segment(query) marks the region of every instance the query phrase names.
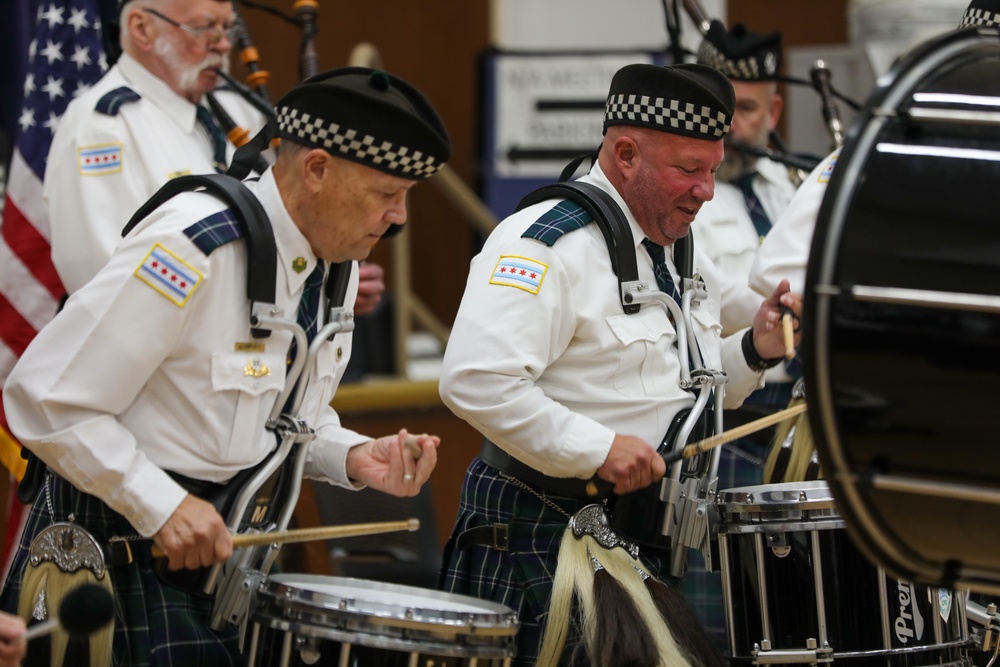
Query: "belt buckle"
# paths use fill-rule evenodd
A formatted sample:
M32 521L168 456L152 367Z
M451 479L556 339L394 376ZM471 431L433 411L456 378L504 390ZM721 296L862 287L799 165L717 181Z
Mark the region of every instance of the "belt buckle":
M509 539L509 531L508 524L496 522L492 525L493 531L493 546L496 550L503 551L508 551Z
M120 566L129 565L134 562L134 557L129 540L125 538L116 536L111 538L108 543L108 560L114 566Z

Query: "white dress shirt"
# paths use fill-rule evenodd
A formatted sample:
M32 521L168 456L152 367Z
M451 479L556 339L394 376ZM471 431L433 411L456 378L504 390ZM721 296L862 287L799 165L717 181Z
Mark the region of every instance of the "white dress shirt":
M177 196L151 215L126 238L95 278L70 297L64 309L31 343L8 378L3 401L12 432L48 465L80 489L98 497L127 518L143 536L155 535L186 494L163 470L171 470L196 479L221 482L262 460L275 445L275 438L263 425L284 383L290 332L273 332L268 339L253 339L250 333L245 240L222 245L206 256L183 231L225 205L210 195L190 193ZM350 333L342 333L322 346L300 414L318 431L310 450L308 474L349 487L345 469L347 449L369 439L343 428L329 404L352 351ZM257 183L249 183L271 220L277 246L276 303L293 322L305 281L318 261L288 214L269 169ZM186 297L152 287L142 276L155 248L191 278ZM357 268L353 268L346 303L353 304L357 291Z
M533 205L507 218L491 233L481 253L473 259L465 291L445 353L440 389L443 400L453 411L517 459L550 476L588 478L604 463L616 433L637 435L656 447L678 411L693 406L693 395L679 388L680 374L674 327L660 303L645 304L637 314L625 315L620 302L618 281L612 270L607 245L596 221L567 234L550 246L521 234L559 200ZM719 320L719 286L714 266L706 255L696 250L694 268L706 281L709 297L692 310L693 326L709 367L727 371L726 407L735 407L760 383L761 375L748 369L737 336L722 341ZM641 280L656 286L651 259L640 243L646 236L597 164L582 180L596 185L612 195L629 220ZM525 289L507 285L498 270L502 260L536 268L537 293L530 282Z
M736 186L717 181L714 198L704 204L698 214L693 228L695 245L705 251L717 267L722 285L723 297L722 321L726 335L751 325L754 316L764 298L770 296L771 291L761 296L748 285L749 273L762 241L749 215L743 194ZM774 223L793 197L797 187L789 180L787 167L761 157L756 166L757 175L753 181L752 187L770 221Z
M784 212L775 223L759 249L749 275L749 282L752 288L762 294L770 294L783 279L788 279L793 292L803 294L805 287L805 274L814 230L820 207L831 175L839 154L839 148L825 158L807 177Z
M121 239L121 231L134 212L168 180L180 175L214 173L212 141L196 119L196 106L176 93L126 53L95 85L70 103L60 120L49 151L43 189L50 225L50 242L54 265L66 290L72 294L89 281L106 262ZM265 123L262 115L231 91L218 91L218 98L239 126L255 131ZM117 152L119 168L85 173L81 163L88 150L103 146ZM139 100L122 104L114 116L96 111L97 102L107 93L124 86L141 96ZM228 142L228 158L236 149Z

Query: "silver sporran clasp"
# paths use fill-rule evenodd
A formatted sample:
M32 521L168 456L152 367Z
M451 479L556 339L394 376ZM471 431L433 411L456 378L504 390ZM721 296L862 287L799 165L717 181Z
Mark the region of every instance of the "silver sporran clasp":
M616 534L610 527L602 505L590 504L577 511L569 520L569 526L573 531L574 536L579 538L586 534L592 537L602 546L608 549L616 547L621 547L634 558L638 558L639 550L635 543Z
M106 565L103 552L98 542L89 532L74 523L58 522L43 529L33 540L29 550L29 561L34 567L46 562L53 562L63 573L72 573L82 568L89 569L99 581L106 574Z

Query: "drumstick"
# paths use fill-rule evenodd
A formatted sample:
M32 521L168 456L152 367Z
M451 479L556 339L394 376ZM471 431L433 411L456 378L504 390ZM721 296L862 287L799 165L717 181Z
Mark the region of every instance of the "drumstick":
M798 415L805 411L806 403L801 403L719 434L710 437L682 448L679 452L671 452L663 455L663 459L668 466L683 458L689 458L715 447L734 441L780 422ZM592 497L598 496L600 491L595 481L591 480L586 484L586 493Z
M735 428L686 446L680 450L668 453L663 456L665 462L668 466L684 458L689 458L721 445L734 441L775 424L798 415L805 411L807 404L803 402L799 404L753 421Z
M795 357L796 352L794 342L794 331L793 316L791 310L784 307L782 309L782 322L786 352L786 358L791 359Z
M410 454L415 461L420 459L422 455L422 449L417 442L417 436L408 434L404 440L404 447Z
M232 548L313 541L403 531L415 532L420 526L419 519L411 518L406 520L317 527L265 533L249 533L232 535ZM150 550L153 557L166 557L160 546L154 544Z

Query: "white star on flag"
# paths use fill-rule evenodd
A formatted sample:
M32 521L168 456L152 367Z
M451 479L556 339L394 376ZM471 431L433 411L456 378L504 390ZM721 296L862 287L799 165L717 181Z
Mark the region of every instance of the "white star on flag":
M76 64L78 70L82 69L85 65L89 65L92 62L89 55L89 48L85 46L77 45L74 48L74 53L70 60Z
M41 19L48 21L50 30L54 28L58 25L64 24L63 14L64 10L64 7L53 5L55 4L50 4L48 10L42 15Z
M24 108L18 122L22 132L26 132L31 127L36 125L34 117L34 110L29 108Z
M48 59L48 64L51 65L58 60L63 60L64 58L61 52L62 48L62 43L58 44L54 43L49 39L45 48L42 52L42 55Z
M72 7L71 12L71 17L68 22L74 29L74 34L79 34L80 30L89 26L89 23L86 18L86 10L78 10Z
M54 134L59 122L60 117L55 114L54 112L50 111L48 118L43 124L43 126L50 130Z
M46 92L49 96L49 102L54 101L57 97L61 97L65 95L65 93L62 88L63 80L61 79L54 79L53 77L49 76L46 84L42 88L43 92Z

